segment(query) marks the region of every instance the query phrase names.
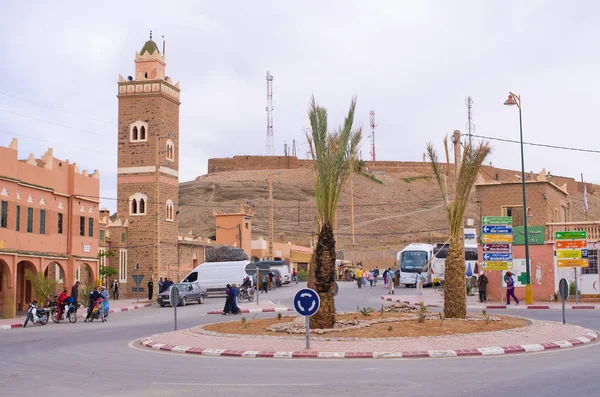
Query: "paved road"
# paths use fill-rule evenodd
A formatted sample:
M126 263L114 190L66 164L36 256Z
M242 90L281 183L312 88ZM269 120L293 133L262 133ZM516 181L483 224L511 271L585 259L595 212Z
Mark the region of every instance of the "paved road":
M395 360L314 360L234 359L202 357L140 350L130 347L131 340L172 329L172 309L158 307L111 315L107 323L52 324L44 326L0 332L0 396L21 395L66 396L81 394L87 396L171 396L199 394L210 396L284 396L288 395L357 396L371 395L466 396L600 396L600 378L595 374L600 348L598 344L564 351L517 356L435 359ZM349 284L342 284L337 302L338 310L354 310L357 305L379 307L382 288L375 290L359 290ZM222 316L201 314L221 307L223 299L209 299L205 305L190 305L178 310L180 328L222 320ZM600 330L600 314L596 311L570 311L568 320L572 323ZM298 287L292 284L269 294L269 299L289 304ZM520 312L533 318L559 320L560 311L528 311ZM399 289L398 294L413 294L414 290Z

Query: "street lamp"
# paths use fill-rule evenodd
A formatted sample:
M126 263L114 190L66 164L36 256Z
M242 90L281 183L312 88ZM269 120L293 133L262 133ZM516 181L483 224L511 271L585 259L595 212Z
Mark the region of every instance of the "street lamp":
M523 139L522 124L521 101L520 96L510 92L507 99L503 105L512 106L516 105L519 110L520 134L521 156L521 180L522 188L523 210L524 233L525 237L526 282L526 302L528 305L533 303L532 294L531 278L528 233L526 194L524 158L524 150Z

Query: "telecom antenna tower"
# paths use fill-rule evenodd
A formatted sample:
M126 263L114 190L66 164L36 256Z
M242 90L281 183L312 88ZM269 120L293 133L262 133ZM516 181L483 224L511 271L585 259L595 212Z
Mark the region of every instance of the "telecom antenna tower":
M473 101L471 96L468 96L465 101L466 107L467 105L468 119L467 126L468 136L468 140L469 146L471 143L471 136L475 129L475 125L472 122L472 107Z
M376 161L375 140L375 125L376 127L375 120L375 114L374 110L370 110L370 117L371 137L371 141L372 139L371 146L371 161Z
M273 118L273 109L274 111L273 102L273 93L272 89L273 75L271 75L269 70L266 71L267 95L267 104L266 108L267 116L267 130L266 151L266 155L270 156L274 155Z

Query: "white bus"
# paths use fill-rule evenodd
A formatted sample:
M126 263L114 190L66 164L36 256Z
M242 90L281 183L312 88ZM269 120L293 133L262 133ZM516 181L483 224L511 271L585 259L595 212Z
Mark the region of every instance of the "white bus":
M432 283L433 279L431 273L425 270L425 268L433 257L434 246L430 244L425 244L417 243L415 244L410 244L401 251L397 253L396 259L399 263L400 277L400 283L405 285L407 287L412 286L416 286L416 281L417 271L421 270L424 277L424 285L428 285Z
M444 279L445 265L445 261L447 256L449 245L447 244L437 244L434 248L434 258L432 262L433 278L439 279L440 281ZM478 260L478 252L477 245L470 245L465 244L465 275L470 276L474 274L476 264Z

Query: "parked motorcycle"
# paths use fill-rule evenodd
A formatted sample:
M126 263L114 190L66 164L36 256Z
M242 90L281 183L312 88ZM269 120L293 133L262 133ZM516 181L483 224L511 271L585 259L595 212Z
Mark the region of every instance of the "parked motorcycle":
M70 323L75 323L77 320L77 313L76 315L77 310L81 305L77 303L71 303L65 305L64 312L59 320L58 315L58 305L55 303L50 303L50 317L53 322L57 323L61 320L68 319Z
M254 299L254 297L255 291L253 287L240 287L237 298L239 303L242 303L242 301L247 300L251 303Z
M24 329L30 321L34 324L44 325L47 324L49 316L49 308L38 308L37 300L29 303L29 307L24 324L22 325Z

